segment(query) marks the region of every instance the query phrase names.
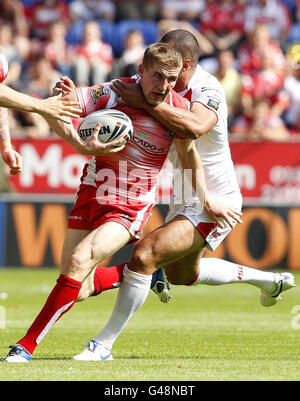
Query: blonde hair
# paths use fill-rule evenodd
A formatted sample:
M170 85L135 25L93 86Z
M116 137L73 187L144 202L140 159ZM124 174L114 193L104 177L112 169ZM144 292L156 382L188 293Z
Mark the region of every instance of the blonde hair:
M181 53L176 49L172 46L166 43L156 43L147 47L145 51L142 63L146 68L153 65L157 63L177 68L178 66L181 70L183 63Z

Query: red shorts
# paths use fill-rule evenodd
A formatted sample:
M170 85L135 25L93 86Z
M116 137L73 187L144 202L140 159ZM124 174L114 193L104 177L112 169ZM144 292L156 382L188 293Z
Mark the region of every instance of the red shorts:
M81 184L77 193L77 198L74 205L69 214L68 219L68 227L73 229L88 230L93 230L107 222L115 222L122 225L138 240L147 221L151 214L151 211L154 205L153 203L147 204L140 208L136 208L120 204L103 204L99 203L96 196L97 188L90 185Z

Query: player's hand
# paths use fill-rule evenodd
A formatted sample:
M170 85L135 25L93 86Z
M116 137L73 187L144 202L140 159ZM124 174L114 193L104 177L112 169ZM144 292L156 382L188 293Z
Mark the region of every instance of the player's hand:
M22 172L22 168L23 160L21 155L17 152L10 146L9 147L3 148L1 151L1 156L3 160L10 170L10 174L12 175L16 175L21 173Z
M243 222L240 217L244 214L228 205L210 197L204 203L204 209L209 218L216 222L220 228L224 228L224 222L221 220L223 219L227 222L232 229L234 228L235 222L242 224Z
M70 78L66 76L62 76L61 78L60 76L60 81L57 82L53 90L53 95L62 94L63 96L70 95L76 87L74 83ZM74 93L74 99L72 100L76 101L76 96Z
M99 156L118 152L125 147L125 142L123 138L120 138L108 143L103 143L99 141L98 136L101 127L101 123L98 123L95 128L93 133L82 145L78 151L82 154L90 156L91 155L95 156Z
M50 118L54 118L63 122L67 123L71 123L70 118L80 118L82 111L79 104L77 100L75 101L70 101L63 98L61 93L60 95L53 96L43 100L41 100L41 104L39 112L43 117Z
M120 80L116 78L111 84L111 89L116 93L117 97L117 102L122 105L126 105L135 108L144 108L148 105L143 94L141 88L138 84L133 83L131 84L127 84Z

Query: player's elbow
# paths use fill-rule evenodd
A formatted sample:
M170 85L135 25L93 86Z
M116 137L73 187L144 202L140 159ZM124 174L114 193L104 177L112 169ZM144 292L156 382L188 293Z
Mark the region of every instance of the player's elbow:
M192 117L185 122L185 127L187 132L187 136L192 139L197 139L201 137L203 135L207 133L214 128L218 121L217 117L214 113L210 111L209 114L200 115L193 113Z
M197 126L193 126L188 129L187 128L186 133L185 131L187 137L193 139L197 139L202 136L201 135L205 134L205 132L201 127Z

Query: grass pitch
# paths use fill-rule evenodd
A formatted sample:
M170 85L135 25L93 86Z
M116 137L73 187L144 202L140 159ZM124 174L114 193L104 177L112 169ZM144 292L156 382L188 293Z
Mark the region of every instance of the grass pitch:
M8 364L3 361L8 351L5 347L14 343L22 337L43 305L58 275L57 269L0 269L0 345L0 381L164 381L168 382L185 381L298 381L300 377L300 272L296 276L296 288L284 293L282 301L274 307L264 309L259 302L259 289L245 284L233 284L219 287L197 286L191 288L172 287L174 297L168 305L161 304L152 292L141 310L135 315L115 344L113 351L114 361L100 362L72 362L71 357L83 349L82 344L97 335L109 318L118 290L109 291L76 305L56 324L37 349L32 364Z

